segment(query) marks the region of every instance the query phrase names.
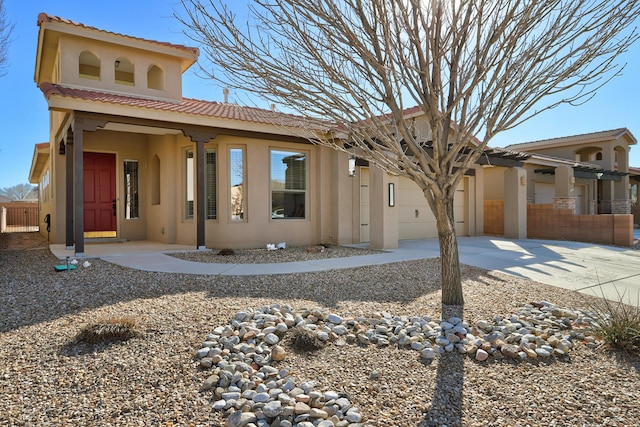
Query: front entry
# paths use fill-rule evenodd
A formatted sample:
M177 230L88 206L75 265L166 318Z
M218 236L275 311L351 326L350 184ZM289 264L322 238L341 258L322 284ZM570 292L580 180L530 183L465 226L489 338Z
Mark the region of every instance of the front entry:
M83 152L84 194L84 232L85 238L100 237L116 237L116 167L115 154L103 153Z

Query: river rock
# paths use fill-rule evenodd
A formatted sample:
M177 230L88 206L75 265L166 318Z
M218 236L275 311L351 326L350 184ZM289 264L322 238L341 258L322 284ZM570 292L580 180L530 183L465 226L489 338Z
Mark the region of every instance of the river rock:
M286 357L286 352L285 350L282 346L276 345L271 349L271 356L274 361L281 361L285 359Z
M478 349L476 353L475 358L478 361L484 361L488 359L489 355L489 353L484 350L480 349Z

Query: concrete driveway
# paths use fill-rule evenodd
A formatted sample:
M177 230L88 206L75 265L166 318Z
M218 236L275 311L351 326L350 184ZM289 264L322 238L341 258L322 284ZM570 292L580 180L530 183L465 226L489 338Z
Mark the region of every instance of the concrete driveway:
M512 240L484 237L459 239L460 258L462 263L488 269L528 278L539 282L598 296L604 296L609 299L618 300L620 296L624 296L624 301L639 306L640 298L640 251L632 249L565 241Z

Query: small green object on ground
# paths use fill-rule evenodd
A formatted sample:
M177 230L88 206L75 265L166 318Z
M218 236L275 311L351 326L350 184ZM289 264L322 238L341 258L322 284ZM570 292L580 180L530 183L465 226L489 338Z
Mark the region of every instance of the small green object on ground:
M55 265L54 267L56 271L60 271L73 270L77 268L76 265Z

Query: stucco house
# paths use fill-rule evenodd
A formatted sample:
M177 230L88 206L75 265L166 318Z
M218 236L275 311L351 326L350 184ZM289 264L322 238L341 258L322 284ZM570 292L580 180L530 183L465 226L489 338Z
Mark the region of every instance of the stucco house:
M557 238L624 245L629 246L633 241L633 219L631 215L632 189L630 179L629 150L638 142L627 128L610 130L510 145L506 149L530 154L524 162L525 203L527 207L526 236L530 238ZM485 169L485 181L492 184L485 187L485 233L490 234L502 234L502 227L511 221L503 207L506 197L502 180L505 171L495 167Z
M86 243L94 239L143 240L218 248L264 247L266 243L286 241L288 245L369 243L372 248L396 248L399 240L438 237L434 217L417 185L405 178L389 174L343 152L309 143L307 135L330 131L328 125L269 109L252 108L229 103L225 93L221 102L192 99L182 97L182 74L197 61L199 49L114 33L42 13L38 17L39 29L34 80L46 99L50 115L50 141L35 145L29 181L40 185L40 217L50 219L50 242L64 244L81 257ZM536 188L554 181L554 198L571 199L567 184L583 185L582 169L574 169L575 152L565 161L558 151L542 152L543 147L522 145L506 150L490 148L466 174L455 198L456 233L460 236L484 235L487 222L487 201L502 199L502 235L527 238L527 203L548 202L550 190L536 202ZM596 168L602 176L626 178L628 146L636 141L630 134L619 136L620 144L602 145L602 160L586 163L597 150L577 150L585 169ZM621 207L618 185L585 185L579 213L594 213L597 206ZM412 121L418 137L428 138L428 124L418 108L405 110L405 119ZM608 196L613 203L592 203L597 191L601 202Z
M86 239L104 238L190 244L196 247L264 247L265 243L284 241L291 245L325 243L342 244L368 242L375 248L397 247L398 239L436 237L435 220L417 186L403 178L394 177L338 151L309 143L304 133L325 131L293 115L232 104L183 98L181 74L197 61L198 49L118 34L40 13L35 80L46 99L50 113L50 142L36 145L29 180L41 185L41 217L50 216L50 242L64 244L82 256ZM476 166L461 184L456 205L459 235L482 235L482 165ZM488 150L488 156L500 159L500 153ZM407 118L414 120L417 113L408 110Z

